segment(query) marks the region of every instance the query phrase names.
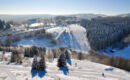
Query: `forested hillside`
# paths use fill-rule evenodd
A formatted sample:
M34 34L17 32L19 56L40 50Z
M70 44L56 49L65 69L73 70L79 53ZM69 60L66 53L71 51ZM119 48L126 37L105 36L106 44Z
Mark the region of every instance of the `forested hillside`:
M11 28L11 26L7 21L7 23L4 21L0 20L0 30L6 30L10 28Z
M125 43L125 41L123 41L124 38L130 34L130 17L97 17L99 18L95 18L90 20L81 20L80 24L86 28L87 30L87 37L89 42L92 49L96 50L103 49L107 47L112 45L119 44L120 41L120 46L124 46L128 44L129 43Z

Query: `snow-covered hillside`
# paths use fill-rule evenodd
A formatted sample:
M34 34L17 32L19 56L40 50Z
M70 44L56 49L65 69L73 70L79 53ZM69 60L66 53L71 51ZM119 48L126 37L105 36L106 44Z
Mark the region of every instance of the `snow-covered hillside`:
M109 54L107 55L114 56L118 56L126 58L130 58L130 45L122 49L112 49L112 47L108 47L107 49L101 50L98 52Z
M130 46L127 47L121 50L119 50L114 53L107 53L110 55L115 56L119 56L127 58L130 58Z
M65 43L67 47L76 49L84 51L88 51L89 47L89 45L86 38L86 29L79 25L78 25L72 24L74 25L70 25L65 27L57 27L49 29L47 31L52 33L56 33L57 35L60 34L62 35L58 38L61 39L63 42L64 40L64 44ZM65 31L63 34L62 31L65 30Z
M75 24L71 25L69 25L65 27L58 26L56 27L50 28L46 28L47 32L55 34L55 37L56 39L59 34L60 36L58 37L58 41L61 41L57 44L56 44L49 43L52 41L48 39L43 38L45 39L41 40L40 40L35 37L34 38L22 39L21 41L14 43L18 45L29 46L35 45L38 46L44 46L48 48L57 47L65 46L70 48L83 51L87 52L89 50L89 46L86 38L86 29L79 25Z
M130 78L130 73L126 71L111 67L112 66L108 66L100 64L87 61L72 60L72 66L71 66L67 64L68 66L69 71L68 72L64 70L65 71L59 70L59 68L57 66L57 61L56 59L52 62L48 62L47 60L46 65L47 67L46 72L47 73L38 72L34 72L32 75L31 70L31 66L30 68L31 64L30 66L25 66L28 64L19 65L11 64L7 64L7 62L0 62L0 80L129 80ZM67 75L65 74L68 73ZM104 73L104 77L103 75Z

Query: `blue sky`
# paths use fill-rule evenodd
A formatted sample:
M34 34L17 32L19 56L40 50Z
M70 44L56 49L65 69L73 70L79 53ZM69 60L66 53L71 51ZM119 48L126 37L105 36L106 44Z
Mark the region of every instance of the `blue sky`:
M89 13L102 14L113 15L125 13L130 13L130 0L0 0L0 14L68 14L85 13Z

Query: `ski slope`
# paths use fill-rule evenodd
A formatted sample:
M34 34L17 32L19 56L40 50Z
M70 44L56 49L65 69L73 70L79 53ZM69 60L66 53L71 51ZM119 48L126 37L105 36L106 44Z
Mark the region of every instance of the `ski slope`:
M87 52L90 48L86 37L86 29L81 26L77 24L71 24L73 25L69 25L65 27L56 27L48 29L47 32L56 33L56 36L60 35L59 39L63 41L66 45L66 46L70 48L79 50ZM63 33L61 32L66 31Z
M35 45L38 46L43 46L47 48L60 47L65 46L73 49L82 51L87 52L88 52L89 48L90 49L87 41L86 34L86 29L81 26L76 24L71 24L73 25L68 25L63 27L59 26L48 28L46 28L46 30L47 32L55 34L55 38L59 41L57 44L52 44L50 39L44 38L40 40L35 37L33 37L26 39L22 39L21 41L13 43L16 45L29 46Z
M21 65L9 64L7 66L7 62L0 62L0 80L129 80L130 78L130 73L126 71L111 67L112 66L108 66L100 64L87 61L72 60L72 66L71 66L67 64L69 70L67 75L64 74L63 71L59 70L59 68L57 66L57 59L55 59L55 60L51 62L47 61L46 60L46 65L47 67L45 75L42 76L44 77L39 77L42 75L37 73L36 76L32 77L31 72L31 66L30 68L31 64L30 66L25 66L25 64ZM102 73L104 73L104 76L102 76Z

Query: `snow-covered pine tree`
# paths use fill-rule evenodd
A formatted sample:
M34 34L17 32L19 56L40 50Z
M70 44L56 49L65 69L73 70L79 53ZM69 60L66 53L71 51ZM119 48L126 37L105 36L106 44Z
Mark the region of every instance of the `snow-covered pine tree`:
M66 57L64 53L62 53L59 58L58 61L58 62L57 66L60 67L65 67L66 65Z
M67 48L65 51L65 53L66 59L70 59L70 52Z
M38 70L45 70L46 68L45 58L46 57L42 56L40 61L39 62L38 66Z
M37 70L37 66L38 64L37 60L37 56L34 56L34 57L32 65L32 70Z

